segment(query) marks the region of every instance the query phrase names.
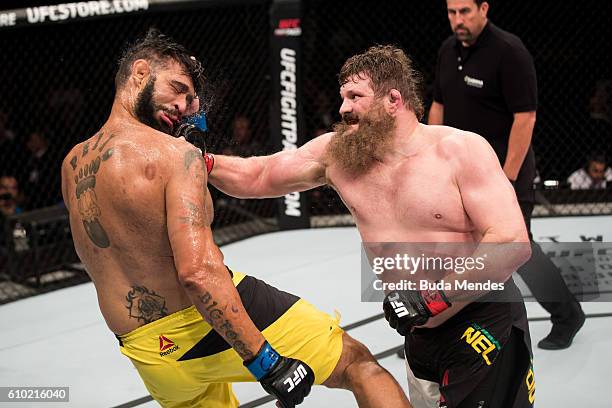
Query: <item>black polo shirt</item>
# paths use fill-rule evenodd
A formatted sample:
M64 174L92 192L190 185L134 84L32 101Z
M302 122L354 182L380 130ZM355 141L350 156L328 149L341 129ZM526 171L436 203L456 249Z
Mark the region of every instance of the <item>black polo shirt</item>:
M479 134L488 140L495 150L502 165L505 161L510 133L513 121L513 113L535 111L537 107L537 90L536 75L533 59L520 39L488 22L474 44L469 47L463 47L453 34L444 42L439 51L434 87L434 100L444 106L444 124L450 126Z

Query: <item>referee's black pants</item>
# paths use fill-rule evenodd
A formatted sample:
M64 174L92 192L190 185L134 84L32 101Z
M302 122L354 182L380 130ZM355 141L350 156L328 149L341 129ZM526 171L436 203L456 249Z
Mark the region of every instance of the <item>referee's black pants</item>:
M533 201L525 201L519 200L519 204L528 230L531 243L532 255L530 259L518 269L518 273L526 284L535 298L546 311L550 313L552 324L562 324L568 322L573 321L578 312L579 306L573 295L569 290L561 275L561 271L542 250L539 244L533 241L533 237L531 231L531 217L534 206Z

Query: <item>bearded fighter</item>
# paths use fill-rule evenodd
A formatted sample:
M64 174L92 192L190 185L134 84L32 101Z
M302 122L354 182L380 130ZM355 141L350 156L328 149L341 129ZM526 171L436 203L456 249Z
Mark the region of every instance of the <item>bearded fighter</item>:
M414 407L532 407L535 388L531 363L531 348L524 304L510 274L530 257L527 232L515 194L489 144L479 135L444 126L429 126L419 123L424 111L419 92L420 79L409 58L401 49L393 46L376 46L347 60L339 73L342 122L336 125L333 132L321 135L295 150L284 151L268 156L244 158L217 155L208 181L229 195L242 198L278 197L296 191L302 191L327 184L336 190L351 213L364 243L426 243L459 244L473 249L473 258L490 251L489 267L465 272L461 278L474 283L492 281L504 288L503 292L472 291L437 289L388 291L384 306L386 319L405 339L410 397Z

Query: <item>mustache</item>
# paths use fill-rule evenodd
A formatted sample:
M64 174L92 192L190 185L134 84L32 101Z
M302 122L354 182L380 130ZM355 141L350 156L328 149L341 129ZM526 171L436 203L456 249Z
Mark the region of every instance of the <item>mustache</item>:
M359 117L355 114L351 112L349 112L342 115L342 122L347 125L351 125L356 124L359 122Z
M167 115L171 117L176 117L180 122L181 116L180 112L178 109L174 108L169 108L159 105L157 107L156 105L156 110L159 110L163 112Z

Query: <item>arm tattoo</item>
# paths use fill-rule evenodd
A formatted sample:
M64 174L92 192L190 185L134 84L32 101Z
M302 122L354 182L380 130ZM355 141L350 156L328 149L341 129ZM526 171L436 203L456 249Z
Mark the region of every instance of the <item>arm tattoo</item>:
M203 158L201 150L197 149L193 149L186 152L184 158L184 164L185 170L189 170L189 169L191 165L195 160L199 160L201 164L205 165L204 158Z
M98 149L99 153L100 152L103 150L107 143L109 143L111 139L112 139L116 136L113 134L111 134L107 139ZM97 146L97 143L96 144Z
M93 146L93 150L97 149L98 145L104 134L104 132L100 132L97 137L95 145Z
M101 163L109 159L113 154L113 147L111 147L103 153L102 152L105 146L114 136L112 133L101 147L97 149L99 141L103 137L101 132L92 151L98 150L98 155L93 159L83 165L75 176L76 194L79 212L86 232L92 242L97 246L101 248L107 248L111 245L108 235L99 220L101 212L96 193L96 176L100 169ZM89 143L84 145L82 154L84 158L89 152ZM72 168L76 171L78 157L75 156L71 162Z
M133 286L126 296L127 306L130 318L136 318L139 322L141 321L146 324L168 315L165 298L159 295L143 286Z
M245 361L253 358L254 354L247 348L247 346L233 327L230 321L226 319L224 313L217 301L213 300L212 296L209 292L205 292L203 295L199 295L198 298L206 308L203 315L206 320L221 336L225 338L232 347L241 357ZM232 312L237 313L238 309L235 305L231 305ZM227 310L227 306L223 309Z
M206 164L200 149L193 149L186 152L184 156L184 167L188 174L193 177L202 184L203 188L206 188L207 179L206 176ZM192 174L190 171L191 167L194 162L200 164L194 168Z
M198 227L207 227L206 218L206 213L203 207L191 202L187 201L184 209L187 213L185 216L179 217L180 221L185 224Z

